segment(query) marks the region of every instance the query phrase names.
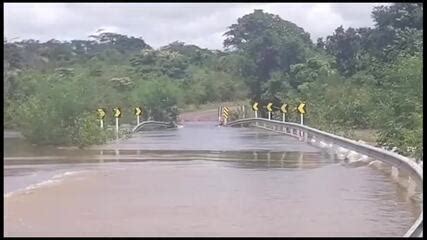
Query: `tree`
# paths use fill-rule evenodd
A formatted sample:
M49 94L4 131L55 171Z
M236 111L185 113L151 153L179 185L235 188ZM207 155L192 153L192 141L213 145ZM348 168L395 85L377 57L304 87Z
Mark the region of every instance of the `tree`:
M224 41L224 46L228 49L236 51L243 56L242 73L247 80L250 90L250 97L254 99L260 99L262 85L271 78L271 73L278 70L284 71L288 71L291 65L304 61L306 56L305 49L313 47L309 34L293 23L283 20L277 15L265 13L261 10L256 10L252 13L244 16L238 19L236 24L232 24L224 35L227 37Z
M324 49L325 48L325 44L322 37L321 37L317 39L317 42L316 47L320 49Z
M164 50L144 50L142 53L135 56L130 60L132 66L136 72L143 76L147 76L151 74L158 75L165 74L171 78L178 79L182 79L186 75L186 71L189 65L187 58L181 54L177 52L172 52Z
M96 35L91 35L88 37L95 39L95 41L101 44L102 45L106 45L113 48L117 49L120 53L124 54L137 53L143 50L144 49L153 49L141 38L129 37L126 35L108 32L103 32Z
M394 59L396 57L393 53L392 56L388 56L390 49L397 49L404 50L397 46L402 39L402 35L406 35L403 39L408 39L408 35L415 34L416 38L422 39L423 21L423 3L395 3L389 6L381 6L375 7L372 13L376 27L369 36L371 42L371 46L370 50L378 57L385 61L390 61L390 59ZM403 45L408 46L408 43Z
M423 106L422 101L423 95L422 56L402 56L394 63L389 65L383 69L384 73L383 75L385 79L382 91L376 91L374 94L374 104L378 107L372 117L379 131L379 142L383 145L390 147L397 147L401 153L406 153L419 158L422 153L422 134L423 128L422 124L423 114Z
M357 57L361 49L361 38L358 31L350 27L346 30L341 26L335 30L333 35L327 37L325 46L328 53L334 56L337 64L338 69L344 76L349 76L355 73L358 69L356 68L357 64Z
M162 51L176 52L188 58L191 63L194 64L199 65L209 56L214 54L211 51L207 49L203 49L195 45L187 44L184 43L184 42L176 41L160 48L161 52Z
M375 9L371 12L375 22L375 26L380 29L383 29L389 27L396 29L413 28L419 30L423 30L423 3L395 3L389 6L378 6L373 8Z

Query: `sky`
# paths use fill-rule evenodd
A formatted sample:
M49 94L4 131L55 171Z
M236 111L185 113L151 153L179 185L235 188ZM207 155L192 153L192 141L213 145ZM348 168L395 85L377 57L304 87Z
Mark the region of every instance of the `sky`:
M310 34L312 40L316 42L317 38L331 35L336 28L341 25L345 28L350 27L372 27L374 23L371 16L371 12L374 6L387 5L383 3L265 3L260 3L4 3L4 36L9 41L29 39L39 40L43 42L53 39L68 41L76 39L87 40L89 35L96 33L98 29L136 37L142 37L151 47L158 48L178 40L190 44L194 44L203 48L223 50L224 33L231 24L237 23L237 19L258 9L262 9L266 12L279 15L282 19L293 22Z

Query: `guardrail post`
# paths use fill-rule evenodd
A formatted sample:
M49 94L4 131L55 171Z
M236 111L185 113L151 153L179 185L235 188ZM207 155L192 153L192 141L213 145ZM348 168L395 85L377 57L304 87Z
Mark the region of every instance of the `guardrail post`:
M304 131L302 130L300 130L300 141L304 141Z

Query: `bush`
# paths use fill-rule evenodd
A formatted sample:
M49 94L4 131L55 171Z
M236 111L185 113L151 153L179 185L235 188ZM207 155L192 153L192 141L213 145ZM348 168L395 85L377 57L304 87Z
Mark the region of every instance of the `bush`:
M109 138L113 138L114 135L113 131L111 131L100 129L97 118L92 114L86 113L76 118L74 128L69 131L72 135L71 143L80 147L83 147L94 144L101 144L106 142Z

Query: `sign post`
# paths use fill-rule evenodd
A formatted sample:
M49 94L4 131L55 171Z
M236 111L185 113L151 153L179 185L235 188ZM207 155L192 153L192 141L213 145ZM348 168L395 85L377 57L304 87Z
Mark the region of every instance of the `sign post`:
M116 118L116 138L118 138L119 124L118 118Z
M243 118L247 118L246 117L245 105L242 105Z
M142 114L142 109L140 107L136 107L135 110L135 114L137 117L137 125L139 125L140 121L140 117Z
M106 114L104 109L102 108L98 108L97 111L98 116L100 120L100 128L103 129L103 119L105 118Z
M285 119L286 115L287 111L288 113L288 104L283 104L280 109L283 115L283 122L286 122L286 117Z
M304 121L303 123L303 115L306 113L305 108L305 103L300 103L300 104L297 109L298 109L298 110L300 114L301 125L303 125Z
M271 112L274 110L271 108L273 104L270 102L271 103L268 103L267 107L268 113L268 117L270 121L271 119Z
M114 116L116 119L116 138L118 138L119 126L119 119L121 116L121 111L119 107L117 107L113 109L114 115Z
M252 106L252 110L253 110L255 114L255 118L257 118L258 104L256 101Z

